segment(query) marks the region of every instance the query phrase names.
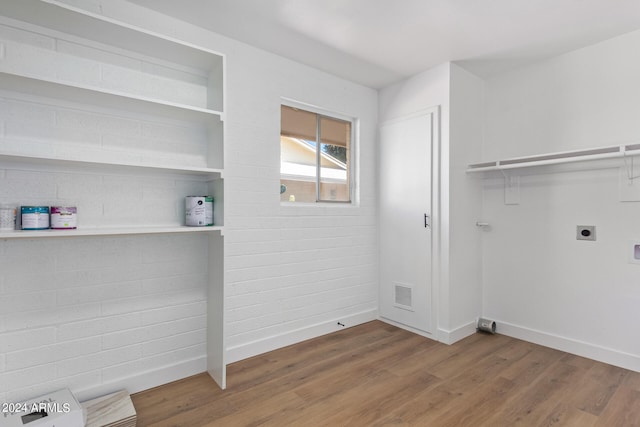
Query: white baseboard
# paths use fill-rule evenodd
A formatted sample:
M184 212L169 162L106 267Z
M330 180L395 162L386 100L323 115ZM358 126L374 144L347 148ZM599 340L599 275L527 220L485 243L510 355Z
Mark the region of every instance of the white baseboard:
M420 330L384 317L380 317L380 320L384 322L427 338L441 342L448 345L452 344L473 334L476 332L476 322L474 321L459 327L451 331L443 330L445 329L438 328L435 334Z
M634 371L640 372L640 356L623 352L589 343L560 336L493 319L497 324L496 332L505 335L573 354Z
M345 317L342 317L278 335L267 337L263 339L232 347L227 347L226 360L228 364L297 343L330 333L377 319L377 310L370 310ZM337 324L339 322L346 326L341 326Z
M120 379L112 382L89 388L80 390L74 390L74 394L79 401L85 401L121 390L126 390L131 394L142 391L184 378L204 372L206 372L206 356L201 357L151 371L143 372L135 376Z
M412 327L392 320L384 317L379 317L380 322L381 321L397 327L422 336L433 340L437 340L434 334L418 329Z
M450 331L442 329L438 329L438 341L450 345L467 337L477 332L477 321L473 321L458 327Z

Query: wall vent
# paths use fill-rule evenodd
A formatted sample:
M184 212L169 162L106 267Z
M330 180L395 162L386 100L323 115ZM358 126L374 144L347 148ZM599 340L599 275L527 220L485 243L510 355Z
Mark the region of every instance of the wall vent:
M394 306L405 309L413 310L412 297L413 288L411 286L396 284L394 284Z

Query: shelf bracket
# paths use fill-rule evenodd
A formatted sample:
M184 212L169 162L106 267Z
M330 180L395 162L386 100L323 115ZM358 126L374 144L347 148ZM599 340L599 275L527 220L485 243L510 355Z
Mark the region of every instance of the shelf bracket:
M623 158L625 166L627 178L630 181L632 181L636 179L636 178L640 178L640 175L634 175L634 157L632 156L627 156L625 151L624 153L623 151Z
M625 151L623 151L624 169L620 167L619 178L619 193L621 202L640 202L640 185L639 181L635 181L636 178L640 178L640 175L634 175L634 156L628 156Z
M520 177L517 175L510 175L501 170L504 180L504 205L520 205Z

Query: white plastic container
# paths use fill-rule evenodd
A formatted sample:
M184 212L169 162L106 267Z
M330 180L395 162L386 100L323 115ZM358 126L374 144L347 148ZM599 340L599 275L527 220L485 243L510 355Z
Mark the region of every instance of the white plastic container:
M5 205L0 205L0 230L15 230L16 226L16 221L17 209L15 206Z

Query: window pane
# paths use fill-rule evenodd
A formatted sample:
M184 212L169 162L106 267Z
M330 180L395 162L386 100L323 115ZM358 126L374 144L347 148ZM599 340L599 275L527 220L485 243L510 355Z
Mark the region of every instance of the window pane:
M292 138L281 135L281 201L316 202L316 145L315 141L310 141L297 138Z
M316 141L317 125L317 114L299 109L282 105L281 108L281 135L296 138L312 141Z
M315 187L316 189L315 181L313 182L297 180L293 180L281 179L281 191L284 185L285 192L281 194L280 200L286 202L286 201L305 202L316 202L316 194Z
M330 144L344 147L348 147L349 145L351 135L350 122L322 116L320 118L320 137L322 143Z
M351 134L351 123L344 121L322 116L320 119L321 156L320 163L320 200L329 201L350 201L349 168L349 150Z

